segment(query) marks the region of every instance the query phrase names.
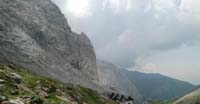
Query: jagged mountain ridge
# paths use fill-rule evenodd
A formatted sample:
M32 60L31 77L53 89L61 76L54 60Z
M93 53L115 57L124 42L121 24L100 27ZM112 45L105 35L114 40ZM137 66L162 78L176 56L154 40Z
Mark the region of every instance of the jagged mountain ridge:
M126 71L126 73L129 78L136 86L145 97L147 98L161 100L168 100L176 98L184 95L189 92L195 88L195 86L187 82L171 78L157 73L144 73L136 71Z
M131 96L135 99L135 103L138 104L143 104L145 100L143 96L140 93L134 84L134 83L131 82L126 75L123 70L125 70L126 69L122 69L113 64L109 62L97 60L97 66L98 72L100 79L99 78L100 83L108 89L110 89L118 93Z
M69 26L67 21L64 16L61 12L58 7L49 0L0 0L0 63L9 63L17 65L33 71L38 74L45 76L50 76L63 81L73 83L80 84L87 87L93 88L97 88L98 75L96 68L96 58L95 53L90 41L87 36L83 33L79 34L72 32Z

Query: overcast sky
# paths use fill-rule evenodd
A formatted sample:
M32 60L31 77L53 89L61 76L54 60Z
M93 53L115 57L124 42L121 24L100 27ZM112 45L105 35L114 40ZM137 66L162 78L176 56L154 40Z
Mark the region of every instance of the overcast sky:
M53 0L61 9L67 18L70 25L73 31L80 32L85 32L89 37L94 45L97 56L99 59L109 61L119 66L126 68L130 70L137 70L145 72L161 73L169 76L183 80L188 81L195 84L200 84L200 14L200 0Z

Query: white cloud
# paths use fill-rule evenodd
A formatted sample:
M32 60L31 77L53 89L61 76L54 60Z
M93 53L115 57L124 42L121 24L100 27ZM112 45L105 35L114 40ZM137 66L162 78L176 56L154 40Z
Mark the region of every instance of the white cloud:
M159 68L156 64L150 62L146 62L145 59L146 58L141 57L139 58L135 61L135 65L133 67L127 68L128 70L133 71L138 71L146 73L158 73L160 69Z
M61 7L67 18L73 30L80 32L83 31L88 34L92 42L95 47L98 58L110 61L118 65L125 67L136 67L140 66L139 69L144 70L150 71L154 71L161 70L158 72L168 73L166 74L174 76L173 71L177 73L182 70L182 67L178 67L174 66L164 72L163 67L170 66L170 62L175 60L167 59L164 62L161 57L159 60L164 63L155 63L156 57L140 65L137 61L141 58L145 60L146 59L157 54L166 53L166 57L170 57L171 54L167 52L169 51L179 49L184 43L189 47L198 44L200 40L200 29L199 31L200 23L200 0L68 0L70 2L68 5L67 0L63 0L64 4L61 3L62 0L54 0ZM193 66L187 63L181 66L187 65L182 74L187 72ZM187 52L181 51L177 52L173 54L174 58L180 54ZM183 74L189 78L192 72L190 70L190 75ZM177 61L183 61L179 57ZM200 61L200 57L198 61ZM78 17L80 18L73 18Z
M65 8L65 12L66 11L70 13L76 17L80 17L91 16L92 15L91 0L67 0Z
M115 13L117 13L121 11L128 11L134 6L132 4L134 3L131 3L135 1L133 0L103 0L103 9L108 8L106 7L110 7Z
M70 15L74 17L80 18L90 16L92 15L92 0L51 0L54 2L60 7L61 7L62 12L67 15Z
M200 8L199 4L200 6L200 1L198 0L182 0L182 2L180 8L187 12L196 14L200 14Z
M171 9L174 8L172 9L176 8L176 4L175 4L174 0L151 0L152 4L153 5L155 10L162 12L166 12L167 9Z
M180 47L175 49L162 52L159 52L151 56L137 59L138 60L143 60L138 62L142 63L143 64L139 64L144 66L149 63L154 63L152 64L156 65L157 70L152 70L169 76L170 76L174 78L183 80L191 82L195 84L199 84L200 82L199 76L200 68L199 62L200 56L200 44L189 45L185 44ZM135 68L134 71L138 67L133 67ZM138 64L136 65L137 66L138 66ZM131 69L133 70L133 68Z
M180 13L179 11L178 17L181 22L188 21L194 20L200 22L200 8L199 4L200 6L200 1L198 0L183 0L180 6Z

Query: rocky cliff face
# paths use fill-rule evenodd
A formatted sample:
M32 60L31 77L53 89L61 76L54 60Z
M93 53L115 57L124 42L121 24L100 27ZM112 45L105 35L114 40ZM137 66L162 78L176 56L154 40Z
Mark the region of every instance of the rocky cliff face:
M97 82L98 78L96 67L96 57L92 46L89 39L84 33L78 34L72 32L64 16L60 11L57 6L53 4L50 0L0 0L0 63L11 63L28 69L38 74L45 76L51 76L66 82L74 83L89 87L93 87L96 85L90 82Z
M135 99L135 103L138 104L143 104L145 100L143 96L140 93L133 83L130 81L126 75L123 70L125 70L126 69L121 69L113 64L108 62L103 61L99 61L98 59L97 64L98 68L98 72L100 79L99 79L101 84L107 88L107 89L111 89L111 90L116 92L117 93L126 95L131 96Z

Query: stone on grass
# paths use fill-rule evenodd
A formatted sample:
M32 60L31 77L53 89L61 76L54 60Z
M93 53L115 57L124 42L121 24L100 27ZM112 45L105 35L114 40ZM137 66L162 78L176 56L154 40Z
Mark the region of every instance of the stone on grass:
M16 100L11 100L10 99L9 104L24 104L20 99L14 99Z
M0 84L4 84L5 82L5 80L1 79L0 80Z
M5 96L1 96L0 94L0 103L6 100L6 97Z
M22 78L19 74L15 73L11 73L10 72L9 77L18 83L22 83L23 79Z

